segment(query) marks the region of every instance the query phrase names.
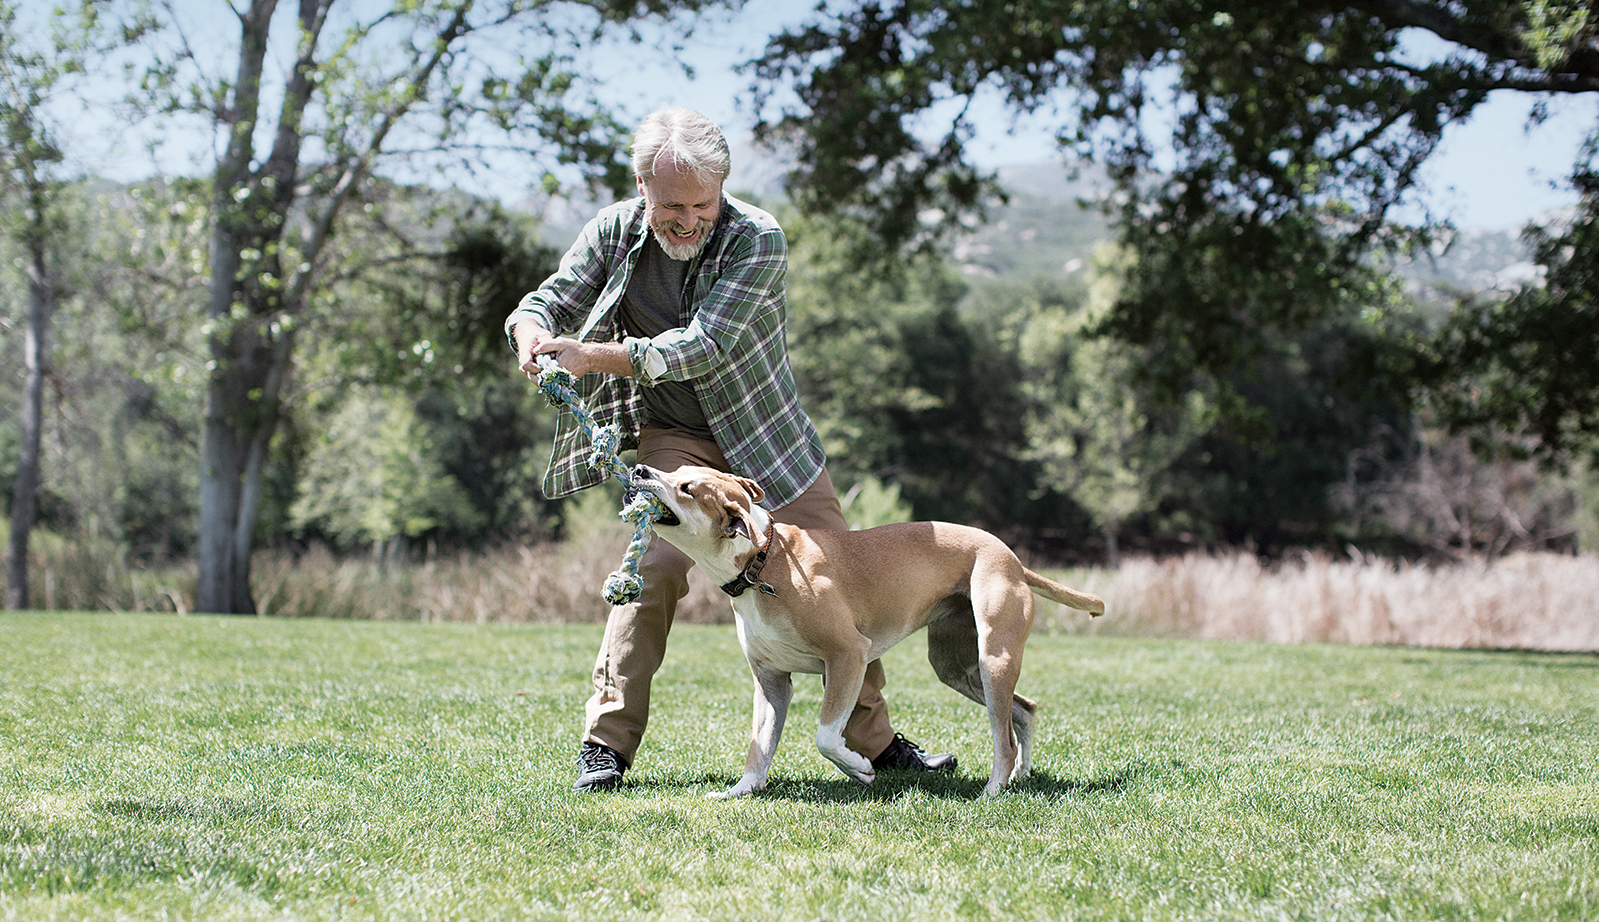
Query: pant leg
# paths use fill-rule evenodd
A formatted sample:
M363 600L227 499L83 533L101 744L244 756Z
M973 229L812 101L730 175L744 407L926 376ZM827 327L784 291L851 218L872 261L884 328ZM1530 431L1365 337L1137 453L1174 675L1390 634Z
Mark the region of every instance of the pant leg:
M880 660L874 660L868 664L860 695L844 730L845 743L849 748L871 759L883 752L894 738L894 731L890 723L887 704L881 691L887 682ZM814 483L797 499L772 514L777 521L799 527L847 531L848 526L841 510L841 505L828 473L825 468Z
M641 594L635 602L612 606L592 677L595 690L585 705L584 741L601 743L618 752L631 765L647 725L652 679L664 659L668 637L679 601L687 594L691 559L660 537L654 535L640 562ZM715 443L669 430L646 429L641 436L637 461L667 472L689 464L727 469L727 462Z
M640 563L641 593L637 601L612 607L592 675L595 691L586 704L584 742L598 742L617 751L630 766L646 729L652 678L664 658L667 640L678 602L687 593L687 574L693 562L666 541L654 536Z

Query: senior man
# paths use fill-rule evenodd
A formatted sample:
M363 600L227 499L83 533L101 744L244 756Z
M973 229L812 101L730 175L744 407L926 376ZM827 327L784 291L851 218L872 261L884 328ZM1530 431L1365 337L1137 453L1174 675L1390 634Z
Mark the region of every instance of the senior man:
M806 528L847 529L818 434L799 402L785 343L787 243L772 216L722 192L731 159L723 133L702 114L673 107L645 117L633 137L632 158L639 197L606 207L586 226L555 274L523 299L505 323L522 371L532 379L539 371L537 356L548 355L580 379L578 389L600 423L618 425L624 448L637 448L639 462L665 471L701 464L758 481L776 520ZM656 536L641 560L642 596L635 602L613 606L593 672L594 693L587 702L574 791L614 789L635 759L647 722L652 678L662 662L677 603L686 593L690 558ZM890 726L881 663L873 661L845 733L846 743L881 769L954 771L954 755L925 753ZM587 468L582 427L562 413L544 489L552 499L598 483L607 475Z

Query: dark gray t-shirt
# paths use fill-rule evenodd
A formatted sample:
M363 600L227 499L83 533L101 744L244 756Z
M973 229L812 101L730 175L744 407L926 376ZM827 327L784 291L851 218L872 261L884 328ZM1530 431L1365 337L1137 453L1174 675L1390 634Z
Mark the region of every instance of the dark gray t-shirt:
M685 285L691 262L670 259L652 235L647 238L620 304L620 316L624 330L630 336L647 338L685 325L681 317ZM645 414L645 426L678 429L698 437L715 441L692 383L684 381L657 381L654 386L640 388Z

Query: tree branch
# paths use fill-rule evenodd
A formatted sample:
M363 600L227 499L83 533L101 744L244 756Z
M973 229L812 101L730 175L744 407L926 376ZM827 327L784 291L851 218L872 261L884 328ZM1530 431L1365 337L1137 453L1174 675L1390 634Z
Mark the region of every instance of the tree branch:
M1451 13L1444 7L1419 0L1349 0L1349 7L1369 15L1392 28L1420 28L1448 41L1484 54L1492 61L1513 68L1514 73L1494 75L1484 80L1464 81L1472 89L1509 89L1530 92L1582 93L1599 91L1599 68L1594 54L1574 55L1567 59L1565 70L1549 70L1540 64L1535 50L1522 41L1519 33L1509 28L1494 28L1485 23L1475 23Z

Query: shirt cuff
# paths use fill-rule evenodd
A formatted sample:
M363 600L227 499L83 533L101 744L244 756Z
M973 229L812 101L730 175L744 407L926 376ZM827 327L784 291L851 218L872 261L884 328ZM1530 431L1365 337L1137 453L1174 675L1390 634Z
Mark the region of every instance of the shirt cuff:
M627 338L624 342L637 379L645 386L652 386L667 370L666 358L660 349L652 340L644 338Z

